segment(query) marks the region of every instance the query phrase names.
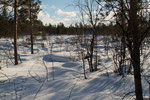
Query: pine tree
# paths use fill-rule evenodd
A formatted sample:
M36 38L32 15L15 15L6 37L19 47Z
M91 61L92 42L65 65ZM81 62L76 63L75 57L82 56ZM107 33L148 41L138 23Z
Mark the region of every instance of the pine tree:
M11 33L13 28L11 27L13 27L12 22L12 17L10 15L12 14L8 12L8 6L12 6L13 3L15 3L11 0L1 0L0 3L0 35L1 37L12 36Z
M37 16L40 10L40 7L41 1L37 0L20 0L20 4L21 8L19 11L19 21L21 32L26 32L30 33L31 47L31 54L34 54L34 48L33 50L34 42L34 37L33 39L34 35L33 37L35 31L34 28L35 30L34 25L35 27L34 22L37 22ZM24 26L30 26L28 27L24 28L26 27ZM30 30L27 30L28 29Z
M34 45L33 41L34 43L33 36L33 28L34 22L33 24L34 20L37 20L37 14L38 14L40 10L40 6L41 2L38 0L36 1L32 0L28 0L29 13L30 25L30 29L31 43L31 54L35 53L34 52L33 45Z

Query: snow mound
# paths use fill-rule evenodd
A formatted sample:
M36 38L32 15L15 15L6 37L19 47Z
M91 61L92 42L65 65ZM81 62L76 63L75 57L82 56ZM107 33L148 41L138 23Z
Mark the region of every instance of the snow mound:
M45 55L43 58L44 61L49 62L67 62L71 60L71 58L67 57L61 56L50 54L49 55Z

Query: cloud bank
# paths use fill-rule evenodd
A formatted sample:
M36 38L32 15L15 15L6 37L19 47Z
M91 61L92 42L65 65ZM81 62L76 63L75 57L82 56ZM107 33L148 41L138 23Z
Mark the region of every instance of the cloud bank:
M71 22L72 24L72 19L73 19L77 16L76 12L72 11L68 12L56 7L55 5L47 6L49 5L41 5L41 8L44 9L40 11L38 15L38 19L42 21L45 26L47 24L48 26L49 23L53 25L55 25L61 22L65 24L63 25L67 25L68 26Z
M57 15L67 17L75 17L76 15L76 13L72 11L73 12L66 12L60 9L59 8L56 12Z

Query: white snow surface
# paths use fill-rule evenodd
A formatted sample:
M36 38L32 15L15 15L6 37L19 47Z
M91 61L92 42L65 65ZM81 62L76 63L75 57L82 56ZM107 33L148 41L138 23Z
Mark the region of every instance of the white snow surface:
M114 66L113 61L111 57L111 51L109 57L106 55L102 41L99 44L99 51L102 64L107 67L108 70L104 70L106 69L100 65L98 67L99 70L91 73L89 71L87 61L86 64L86 71L87 79L84 79L82 64L82 62L78 59L76 50L77 48L65 41L69 41L73 36L50 36L47 40L43 41L36 41L34 46L35 52L34 54L30 54L30 45L25 47L20 44L23 44L23 39L19 39L18 48L18 52L21 60L18 65L15 65L11 62L14 62L13 53L13 48L11 43L11 39L5 40L7 39L0 39L0 52L1 60L0 64L1 68L0 73L0 100L120 100L124 97L126 93L133 92L134 90L134 81L132 75L128 75L124 77L120 76L113 72ZM148 88L148 83L142 78L144 97L148 97L149 93ZM149 61L148 59L145 66L149 66ZM43 43L44 47L41 46L41 43ZM56 40L59 43L55 43ZM52 52L50 51L53 47ZM10 49L7 49L7 45L8 47ZM124 99L128 100L129 98ZM133 95L133 93L130 94Z

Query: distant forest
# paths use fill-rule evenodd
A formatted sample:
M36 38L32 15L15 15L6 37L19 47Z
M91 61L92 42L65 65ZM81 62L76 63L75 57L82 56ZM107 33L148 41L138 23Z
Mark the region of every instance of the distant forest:
M92 27L89 25L84 24L84 25L81 23L78 24L77 22L75 25L66 26L62 23L60 23L56 25L50 25L52 24L47 25L43 25L42 21L37 19L33 21L33 34L36 35L80 35L84 33L85 34L90 34L91 30L92 32ZM14 19L9 15L7 11L2 10L0 14L0 37L13 37L13 25ZM96 31L97 31L99 35L114 35L116 32L113 31L117 29L119 30L119 27L116 25L111 24L107 25L103 24L100 24L96 26ZM30 21L28 20L25 21L27 22L21 22L21 19L19 19L20 21L18 23L18 36L22 36L31 34L30 33L30 29L29 31L30 25Z
M28 2L30 2L27 0L19 0L18 2L19 8L17 13L18 17L17 16L18 24L18 36L30 35L30 28L31 23L30 20L32 20L32 27L33 35L55 35L73 35L86 34L90 34L94 27L88 24L84 24L81 22L82 23L71 24L70 26L66 26L62 23L60 22L59 24L55 25L50 25L52 24L47 25L43 25L42 21L37 18L39 16L37 16L40 10L43 10L40 8L41 2L42 1L36 0L32 0L32 13L31 11L32 16L30 16L30 6ZM0 37L13 37L14 27L14 22L15 24L14 17L14 12L9 10L9 7L12 7L13 3L13 0L2 0L0 3L2 5L0 8ZM112 35L117 33L113 30L119 30L119 26L116 25L111 23L106 25L107 24L101 23L99 22L95 29L96 29L98 35Z

